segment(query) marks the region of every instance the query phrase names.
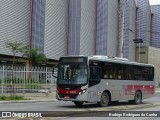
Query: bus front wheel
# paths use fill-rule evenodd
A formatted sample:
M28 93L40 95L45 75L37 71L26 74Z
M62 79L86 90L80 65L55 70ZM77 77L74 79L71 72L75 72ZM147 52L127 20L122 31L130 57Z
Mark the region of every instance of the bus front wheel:
M74 104L79 107L83 105L83 102L75 101L74 100Z
M108 106L110 98L109 100L109 96L107 92L103 92L101 96L100 102L98 103L101 107L105 107Z

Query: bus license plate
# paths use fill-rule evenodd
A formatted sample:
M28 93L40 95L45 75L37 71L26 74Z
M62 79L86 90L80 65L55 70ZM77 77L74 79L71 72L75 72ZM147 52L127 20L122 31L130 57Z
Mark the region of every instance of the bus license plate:
M71 97L68 96L64 96L64 99L69 99Z

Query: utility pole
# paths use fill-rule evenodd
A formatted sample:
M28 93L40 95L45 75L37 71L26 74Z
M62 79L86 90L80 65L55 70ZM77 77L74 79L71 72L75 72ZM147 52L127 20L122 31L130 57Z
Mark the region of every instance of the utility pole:
M124 30L124 0L122 0L122 9L121 22L121 29L120 33L121 31L120 37L119 48L119 52L118 56L122 58L123 58L123 44Z
M134 41L133 39L134 43L138 43L138 62L140 62L140 44L144 42L143 41L142 39L134 39Z

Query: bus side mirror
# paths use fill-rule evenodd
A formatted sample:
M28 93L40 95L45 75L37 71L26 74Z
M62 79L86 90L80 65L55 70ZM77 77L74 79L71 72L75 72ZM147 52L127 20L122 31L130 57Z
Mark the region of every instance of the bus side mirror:
M54 65L52 71L52 76L56 78L58 77L54 75L56 74L54 73L57 73L57 70L54 69L57 69L58 66L56 65Z

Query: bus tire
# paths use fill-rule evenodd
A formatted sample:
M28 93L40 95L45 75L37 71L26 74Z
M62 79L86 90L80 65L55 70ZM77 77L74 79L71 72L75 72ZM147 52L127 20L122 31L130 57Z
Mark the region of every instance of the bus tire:
M83 105L83 102L75 101L74 100L74 104L79 107Z
M135 94L134 100L134 104L141 104L142 102L142 95L140 91L137 91Z
M102 107L105 107L109 105L110 100L109 96L107 92L103 92L101 96L100 102L97 103Z

